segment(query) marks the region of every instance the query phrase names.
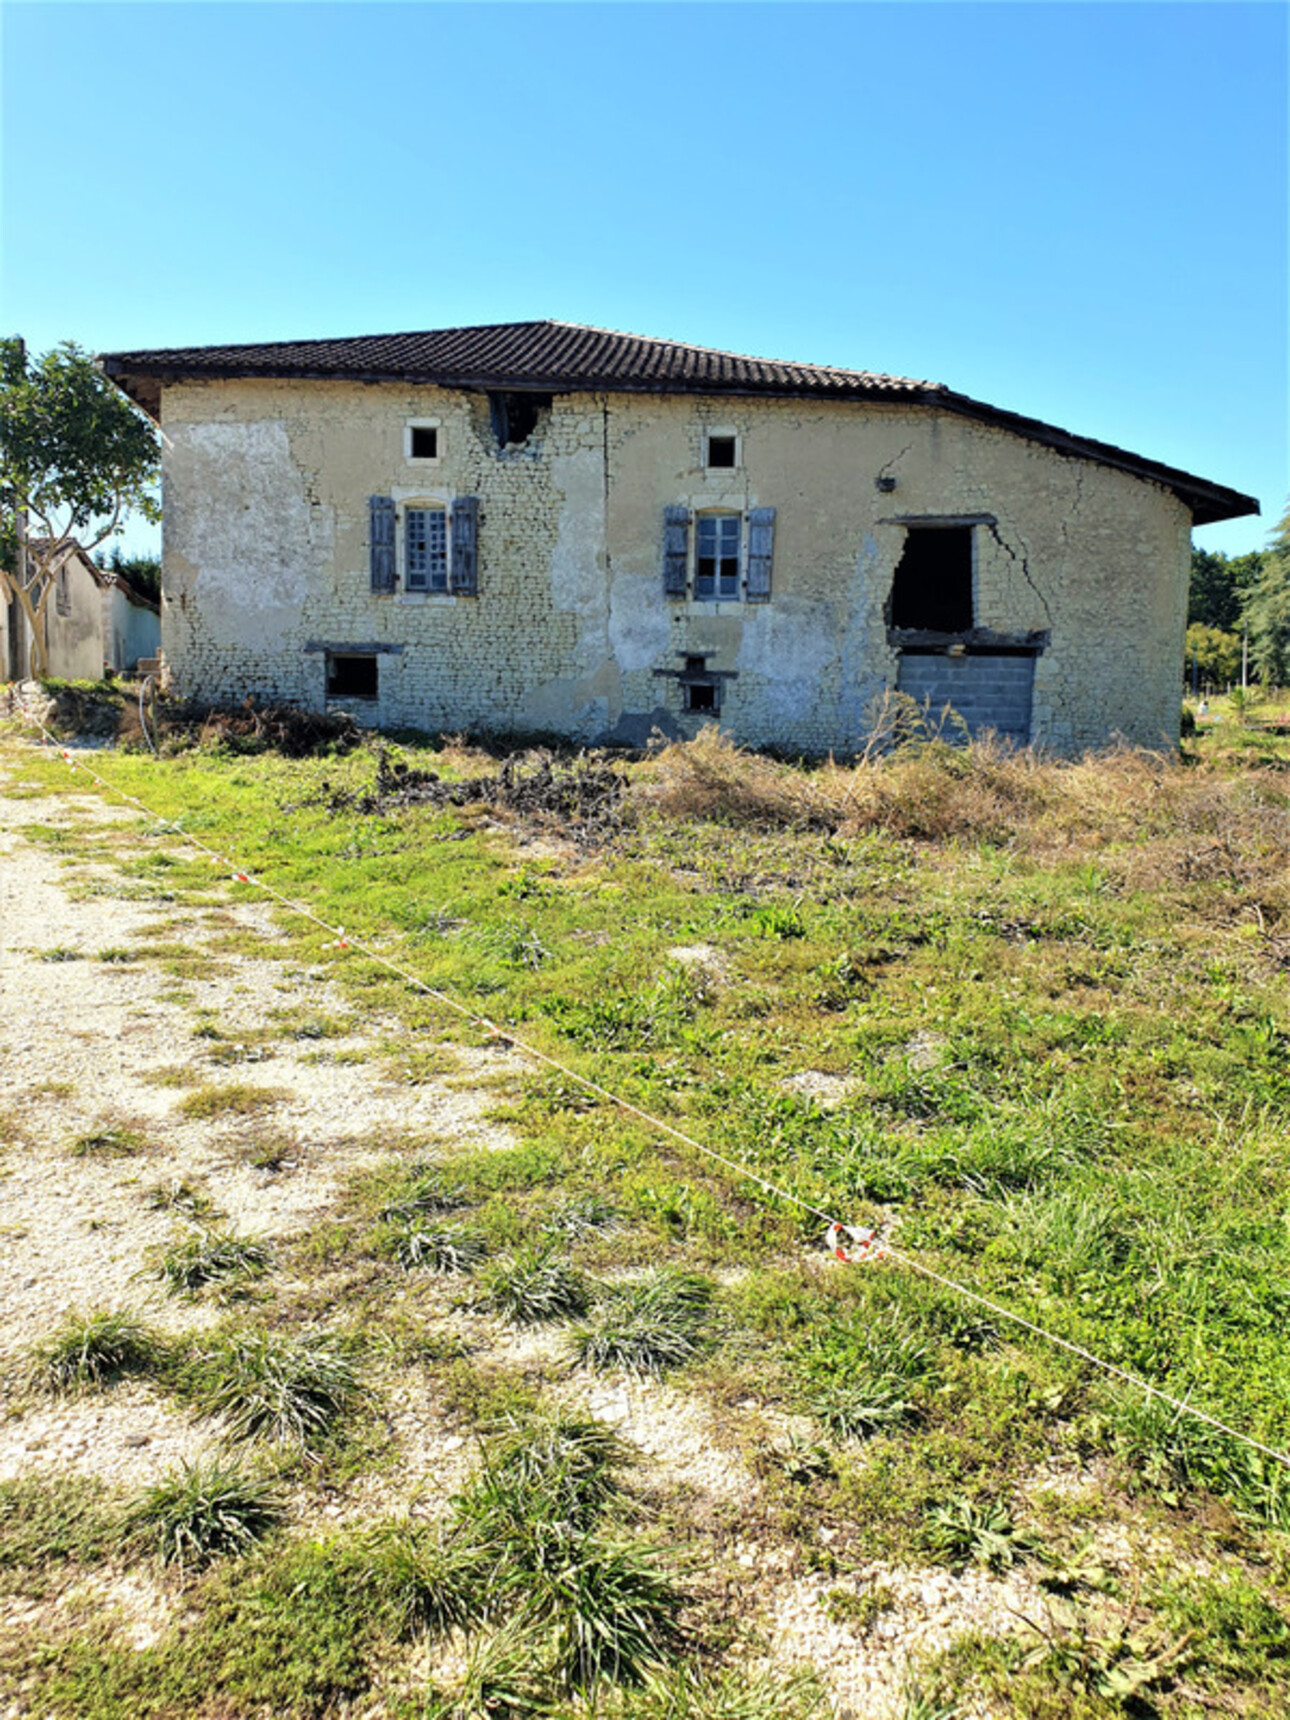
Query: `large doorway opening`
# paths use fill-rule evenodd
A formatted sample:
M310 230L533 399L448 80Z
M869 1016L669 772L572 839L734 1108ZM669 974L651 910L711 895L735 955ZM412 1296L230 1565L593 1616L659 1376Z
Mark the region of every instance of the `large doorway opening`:
M890 626L895 629L927 632L964 633L973 628L973 528L968 525L909 525L904 550L895 571L890 602Z

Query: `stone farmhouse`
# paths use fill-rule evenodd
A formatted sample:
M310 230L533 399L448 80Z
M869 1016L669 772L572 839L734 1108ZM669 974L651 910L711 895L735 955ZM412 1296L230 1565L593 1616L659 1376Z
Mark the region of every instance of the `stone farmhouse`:
M748 357L551 320L361 338L114 353L100 359L105 371L165 432L163 650L178 690L217 703L247 696L348 708L370 723L432 730L555 733L583 741L643 742L655 730L683 736L714 720L747 745L845 753L863 741L876 699L891 688L958 709L970 727L1067 753L1122 737L1153 748L1177 740L1191 526L1259 511L1254 499L1187 473L918 380Z

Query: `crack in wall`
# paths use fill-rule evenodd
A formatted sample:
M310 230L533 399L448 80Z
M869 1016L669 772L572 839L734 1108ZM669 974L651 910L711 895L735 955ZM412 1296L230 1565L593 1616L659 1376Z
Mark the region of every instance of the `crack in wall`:
M1000 532L997 521L986 517L983 521L996 543L1020 570L1025 580L1041 604L1050 628L1053 626L1053 613L1048 600L1036 582L1030 570L1028 557L1024 550L1020 554L1007 543Z
M877 475L878 480L891 475L891 468L912 451L913 443L906 446L884 463Z

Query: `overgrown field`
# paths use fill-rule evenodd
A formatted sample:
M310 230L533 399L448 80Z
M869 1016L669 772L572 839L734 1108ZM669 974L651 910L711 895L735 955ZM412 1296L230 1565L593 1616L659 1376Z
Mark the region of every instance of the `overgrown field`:
M124 888L197 910L257 896L239 870L308 905L335 932L282 912L283 959L328 977L385 1038L353 1071L417 1088L451 1070L451 1050L499 1043L353 946L377 952L552 1060L497 1079L491 1117L515 1136L508 1151L401 1136L306 1228L260 1249L190 1210L186 1241L155 1268L173 1295L218 1301L215 1323L181 1338L133 1325L53 1333L18 1393L102 1392L129 1375L225 1430L212 1463L127 1501L84 1484L8 1483L0 1493L0 1589L26 1594L125 1557L186 1585L183 1620L146 1649L98 1631L24 1633L15 1712L76 1717L571 1714L741 1720L842 1711L909 1716L1283 1715L1290 1710L1290 1470L885 1258L847 1266L828 1259L821 1222L759 1177L1283 1452L1290 1443L1290 740L1227 728L1178 761L1124 750L1069 765L923 742L855 767L801 767L740 755L714 732L644 759L500 757L460 744L376 743L308 759L207 744L163 758L108 751L85 756L154 816L43 838L64 859L112 854ZM1031 1598L999 1628L976 1627L912 1657L898 1693L816 1686L777 1656L757 1599L760 1575L814 1581L833 1630L876 1641L925 1571ZM748 1478L744 1499L717 1501L639 1471L639 1453L570 1393L584 1380L651 1380L701 1409ZM424 1498L382 1416L382 1390L415 1376L476 1455L455 1497ZM188 1115L271 1116L272 1073L236 1068L179 1098ZM5 754L30 792L85 790L83 778L11 733ZM318 1500L348 1498L375 1471L400 1507L319 1533ZM580 1074L755 1173L744 1178L580 1085ZM264 1121L265 1165L290 1176L291 1148ZM530 1348L490 1354L486 1333L540 1333ZM127 953L184 977L184 961L161 945ZM183 845L186 831L230 859L225 867ZM23 1130L22 1093L6 1099L14 1140ZM196 1026L216 1051L229 1035L209 1018Z

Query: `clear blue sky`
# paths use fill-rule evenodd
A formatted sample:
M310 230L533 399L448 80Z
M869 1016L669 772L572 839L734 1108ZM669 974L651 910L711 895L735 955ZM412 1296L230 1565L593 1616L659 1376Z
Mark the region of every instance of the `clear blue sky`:
M94 351L428 328L549 316L749 352L920 376L1259 495L1264 518L1204 529L1196 541L1234 553L1263 545L1287 498L1287 9L1276 3L888 4L56 4L3 4L3 207L0 324L40 350L69 337Z

